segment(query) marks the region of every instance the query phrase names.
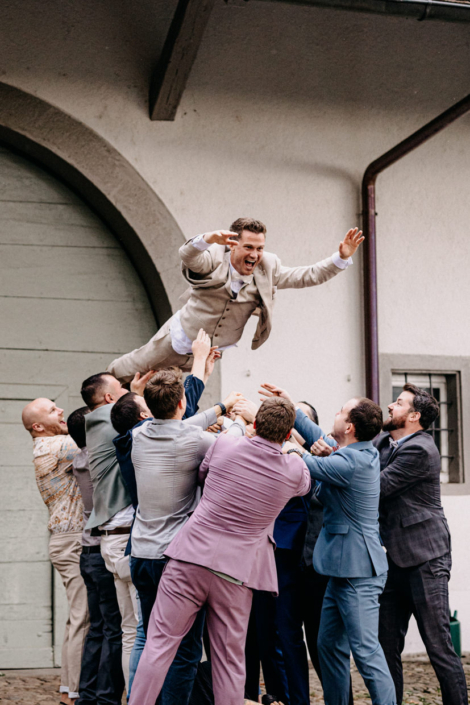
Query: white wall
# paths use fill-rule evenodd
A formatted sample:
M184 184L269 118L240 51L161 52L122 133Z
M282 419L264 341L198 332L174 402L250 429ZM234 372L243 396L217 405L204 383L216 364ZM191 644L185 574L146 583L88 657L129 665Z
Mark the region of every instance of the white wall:
M278 253L286 265L309 263L332 253L346 229L360 221L359 186L367 163L467 93L470 52L467 24L434 23L252 1L239 4L217 3L175 122L157 123L148 120L146 99L150 73L161 47L175 3L113 0L69 2L25 0L20 8L11 0L2 4L1 79L54 103L103 135L133 164L164 201L187 236L212 228L225 227L238 215L253 215L268 223L268 248ZM380 343L381 352L468 355L470 338L464 303L470 292L466 264L470 251L468 232L470 168L470 119L470 115L378 178L378 200ZM314 403L327 430L335 412L347 398L364 391L360 256L353 268L317 290L279 292L273 333L267 344L254 354L249 347L253 327L249 327L238 349L227 353L222 363L224 392L236 387L254 396L261 380L275 381ZM454 535L454 571L452 599L464 619L468 561L462 550L469 499L446 497L446 508ZM470 616L467 612L463 646L470 650Z

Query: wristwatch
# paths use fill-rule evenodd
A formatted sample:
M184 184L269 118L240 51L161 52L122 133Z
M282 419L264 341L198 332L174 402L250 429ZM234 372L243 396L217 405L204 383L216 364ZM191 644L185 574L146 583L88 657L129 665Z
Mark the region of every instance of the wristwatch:
M301 459L303 455L300 450L296 449L289 449L286 454L290 454L294 453L298 454Z
M217 404L221 409L221 415L226 415L227 411L226 406L221 402L217 402Z

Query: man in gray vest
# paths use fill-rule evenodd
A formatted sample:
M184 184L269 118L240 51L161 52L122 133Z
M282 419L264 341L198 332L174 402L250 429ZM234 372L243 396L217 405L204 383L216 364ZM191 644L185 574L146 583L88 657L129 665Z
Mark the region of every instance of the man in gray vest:
M136 372L144 373L151 369L175 366L188 371L192 365L191 346L201 328L207 332L212 342L221 351L236 344L242 336L244 328L252 314L259 315L259 322L252 343L253 350L259 348L270 336L274 300L277 289L310 287L324 283L343 270L352 262L351 258L363 240L362 233L356 228L349 230L336 253L315 265L289 268L282 266L279 257L264 251L266 227L262 222L249 218L239 218L232 225L230 231L216 231L200 235L189 240L180 249L183 275L190 286L186 293L186 304L168 320L147 344L113 361L107 369L121 381L130 381Z
M90 410L85 418L86 440L89 458L90 474L93 486L93 509L86 529L99 529L101 533L101 553L107 569L113 574L121 617L122 639L122 665L127 691L129 683L129 662L136 634L137 614L136 591L131 581L129 557L124 555L134 516L134 510L131 499L122 479L113 440L117 435L111 421L111 411L115 402L127 392L113 375L106 373L98 373L83 381L81 392L83 400ZM132 391L141 395L151 372L140 379L135 379L131 385Z

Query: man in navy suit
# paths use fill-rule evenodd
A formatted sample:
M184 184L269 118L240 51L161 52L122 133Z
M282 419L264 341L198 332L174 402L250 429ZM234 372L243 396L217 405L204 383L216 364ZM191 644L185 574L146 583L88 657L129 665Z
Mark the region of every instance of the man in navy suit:
M323 604L318 645L324 692L325 705L347 705L349 700L350 662L350 651L369 691L373 705L396 705L395 687L378 637L379 597L384 588L387 576L387 560L380 540L378 518L380 491L380 465L378 453L371 441L380 431L382 423L381 408L369 399L355 398L347 402L336 415L331 440L298 408L295 428L308 443L318 443L313 452L325 455L320 457L301 452L294 444L286 443L283 449L284 453L299 453L309 469L312 478L317 480L317 495L324 507L324 523L313 554L313 565L317 572L330 577ZM267 396L273 395L291 399L286 391L271 385L263 385Z

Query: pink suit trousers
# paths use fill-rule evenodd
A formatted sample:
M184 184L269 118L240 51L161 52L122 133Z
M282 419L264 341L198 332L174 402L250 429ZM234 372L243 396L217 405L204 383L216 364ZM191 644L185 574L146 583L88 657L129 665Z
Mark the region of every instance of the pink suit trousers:
M146 643L133 683L129 705L154 705L163 685L167 673L183 638L190 629L199 610L206 604L206 617L211 646L211 663L215 705L242 705L244 698L245 676L245 657L244 653L247 629L252 600L252 590L242 585L237 585L215 575L208 569L198 565L170 559L166 567L159 585L156 601L150 619Z

